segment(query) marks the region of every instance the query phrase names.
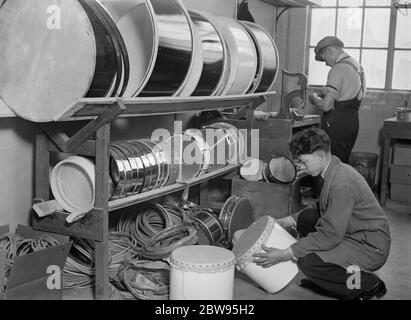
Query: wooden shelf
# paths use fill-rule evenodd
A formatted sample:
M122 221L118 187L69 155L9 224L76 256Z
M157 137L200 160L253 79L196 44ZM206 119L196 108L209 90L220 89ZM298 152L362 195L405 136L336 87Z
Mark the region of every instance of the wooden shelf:
M179 191L183 190L187 185L192 186L199 184L203 182L229 173L240 167L240 165L229 165L225 167L206 174L199 177L194 178L189 181L185 183L178 183L155 190L115 200L109 201L109 211L112 211L124 208L133 205L151 200L159 197Z
M229 96L197 97L167 97L145 98L131 98L127 99L123 98L87 98L81 99L73 105L68 107L55 121L85 120L97 117L101 114L109 107L117 103L121 104L124 109L118 117L126 117L170 114L192 112L208 111L236 107L252 105L256 107L260 105L266 100L268 96L276 94L275 91L256 94L239 95Z

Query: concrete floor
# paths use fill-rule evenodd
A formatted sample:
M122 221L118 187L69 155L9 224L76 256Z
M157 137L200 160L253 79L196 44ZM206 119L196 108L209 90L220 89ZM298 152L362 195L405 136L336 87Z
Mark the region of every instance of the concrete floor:
M411 300L411 206L408 206L392 202L388 202L385 211L389 219L392 237L392 242L390 255L387 262L377 273L381 279L385 282L388 292L382 299L387 300ZM269 294L262 289L256 286L255 283L243 274L237 272L234 285L234 300L327 300L332 298L326 297L316 294L309 290L299 286L299 282L305 276L299 272L289 285L279 292L274 294ZM74 299L79 300L88 299L92 299L92 292L89 288L84 290L72 290L66 293L64 298L70 300Z

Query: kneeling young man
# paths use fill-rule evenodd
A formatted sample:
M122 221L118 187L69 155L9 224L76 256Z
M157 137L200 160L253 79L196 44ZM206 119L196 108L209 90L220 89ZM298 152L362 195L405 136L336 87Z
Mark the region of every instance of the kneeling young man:
M319 209L307 209L288 217L278 219L277 222L285 228L295 226L299 235L299 240L286 250L264 247L265 253L255 254L255 262L263 267L269 267L280 262L294 259L307 278L301 281L301 285L309 288L319 293L341 299L369 299L383 296L386 292L385 283L372 272L383 266L389 255L391 239L387 217L382 209L365 179L352 167L342 162L330 153L330 139L324 130L313 128L299 132L295 135L290 143L290 149L292 156L303 164L307 172L313 176L321 176L324 181L319 201ZM359 272L354 275L350 272Z

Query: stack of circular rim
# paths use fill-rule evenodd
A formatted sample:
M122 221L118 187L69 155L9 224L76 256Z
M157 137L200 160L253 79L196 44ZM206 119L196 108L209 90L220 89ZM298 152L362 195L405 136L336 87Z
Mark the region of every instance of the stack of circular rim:
M224 137L228 151L224 150L226 152L225 157L225 164L221 166L222 165L218 163L213 165L217 165L217 168L223 167L228 164L237 164L242 163L244 159L245 145L244 137L243 137L238 128L228 123L223 122L219 122L206 126L205 129L213 129L217 135L217 137ZM214 155L217 154L220 141L218 141L217 144L211 145L214 150ZM219 157L216 158L219 159Z
M170 169L167 163L166 158L162 151L158 149L155 142L146 139L127 141L110 145L110 172L115 188L113 197L121 197L144 192L160 188L166 185L168 181L170 173Z

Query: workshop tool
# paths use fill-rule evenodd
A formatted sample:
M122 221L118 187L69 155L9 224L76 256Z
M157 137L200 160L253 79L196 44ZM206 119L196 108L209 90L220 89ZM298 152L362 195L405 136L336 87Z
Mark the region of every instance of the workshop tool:
M280 109L277 117L281 119L287 119L302 120L304 116L304 109L306 101L307 92L308 78L306 74L300 73L290 73L286 70L282 68L282 81L281 104ZM300 89L287 92L287 88L288 84L287 81L287 77L294 77L298 78L297 86L299 84ZM299 103L297 108L291 106L295 98L300 98L301 102Z

